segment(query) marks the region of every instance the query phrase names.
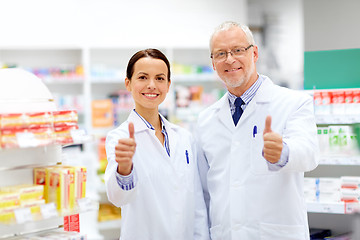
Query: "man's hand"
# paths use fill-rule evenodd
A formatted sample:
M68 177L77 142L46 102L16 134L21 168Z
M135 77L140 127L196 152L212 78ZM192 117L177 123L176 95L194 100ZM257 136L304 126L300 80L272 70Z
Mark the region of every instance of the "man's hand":
M265 126L263 134L264 143L263 152L264 158L271 163L276 163L279 161L281 154L283 146L282 136L272 131L271 126L271 116L267 116L265 123Z
M132 169L132 158L135 152L136 148L136 144L134 136L134 127L133 123L130 122L128 128L129 126L129 138L125 138L121 139L118 140L118 144L115 147L115 160L118 164L118 168L117 169L118 173L125 176L130 174Z

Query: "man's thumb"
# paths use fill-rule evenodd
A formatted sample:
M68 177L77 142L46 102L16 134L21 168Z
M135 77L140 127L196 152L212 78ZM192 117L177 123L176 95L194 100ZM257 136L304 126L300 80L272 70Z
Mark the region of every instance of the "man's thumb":
M263 134L267 133L272 132L271 127L271 123L272 119L270 115L269 114L266 118L265 122L265 126Z
M128 126L129 132L129 137L133 139L134 139L134 125L131 121Z

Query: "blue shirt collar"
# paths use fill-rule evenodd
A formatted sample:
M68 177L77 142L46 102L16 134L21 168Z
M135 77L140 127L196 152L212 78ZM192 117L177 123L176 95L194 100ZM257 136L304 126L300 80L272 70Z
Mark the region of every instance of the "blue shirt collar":
M260 87L264 80L264 79L261 75L257 75L259 76L255 83L240 96L243 101L244 101L245 105L249 105L248 104L253 98L256 94L257 91ZM232 94L228 91L228 98L231 106L233 106L236 98L238 97Z

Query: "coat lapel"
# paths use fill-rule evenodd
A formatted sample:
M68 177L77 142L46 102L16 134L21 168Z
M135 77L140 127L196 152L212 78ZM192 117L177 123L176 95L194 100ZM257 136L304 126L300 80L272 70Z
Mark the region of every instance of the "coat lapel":
M219 101L217 105L215 106L218 108L218 112L217 115L221 123L231 131L234 131L235 127L231 114L230 108L228 100L228 93L226 93Z
M272 88L273 84L271 80L267 77L263 76L261 77L264 77L264 81L261 85L256 94L249 104L246 108L244 112L239 121L239 124L244 121L251 116L253 112L257 109L259 105L266 104L268 104L271 100L273 95L273 91Z
M160 115L163 120L168 136L169 142L170 156L171 158L176 155L175 154L177 147L176 148L178 141L177 133L175 129L179 127L173 124L168 121L160 114Z

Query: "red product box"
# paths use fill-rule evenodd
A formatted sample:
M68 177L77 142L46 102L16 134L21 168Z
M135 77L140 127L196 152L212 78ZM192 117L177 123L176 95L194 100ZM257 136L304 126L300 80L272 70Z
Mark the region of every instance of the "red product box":
M55 127L54 128L55 139L56 143L61 144L69 144L74 142L72 137L71 132L73 130L77 130L78 128L78 126L76 125L72 125L68 126L64 125L63 126L59 126Z
M54 123L54 127L68 126L72 126L77 125L78 121L78 115L76 110L65 110L63 111L54 111L53 113Z
M31 128L35 128L44 127L48 128L53 126L53 117L52 112L37 112L35 113L26 113L28 120L28 127Z
M0 121L0 125L1 129L19 129L24 128L28 126L28 122L29 120L27 115L23 113L14 113L10 114L1 114Z

